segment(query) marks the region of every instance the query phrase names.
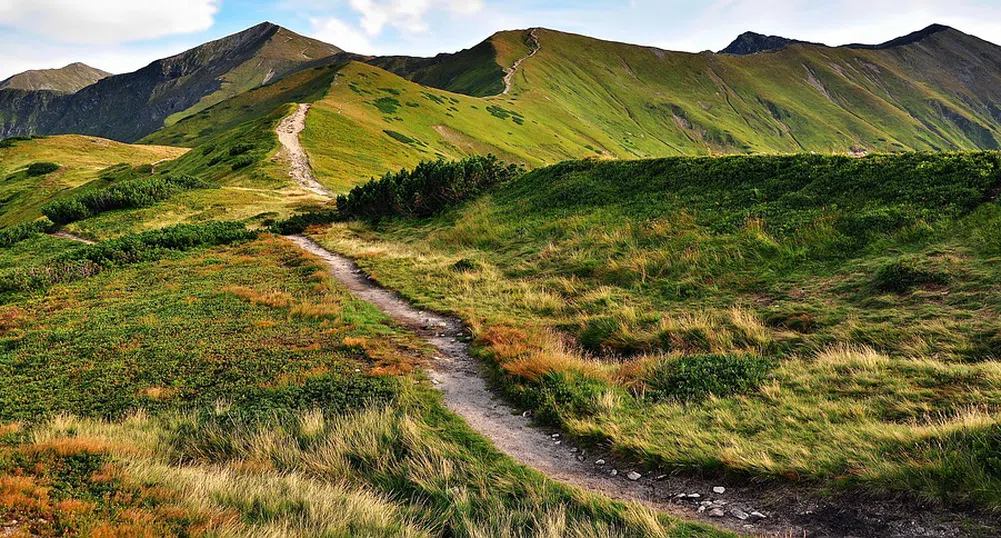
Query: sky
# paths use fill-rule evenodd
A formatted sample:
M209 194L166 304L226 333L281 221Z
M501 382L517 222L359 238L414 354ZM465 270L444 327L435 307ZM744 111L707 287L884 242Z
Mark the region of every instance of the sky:
M471 47L498 30L544 27L613 40L691 52L722 49L739 34L747 30L834 45L850 43L880 43L939 22L996 43L1001 43L1001 0L551 0L0 0L0 80L27 69L56 68L78 61L115 73L134 71L154 61L267 20L353 52L365 54L399 54L425 56Z

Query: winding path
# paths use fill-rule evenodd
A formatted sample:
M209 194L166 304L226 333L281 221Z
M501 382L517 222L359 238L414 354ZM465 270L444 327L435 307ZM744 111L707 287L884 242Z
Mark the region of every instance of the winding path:
M315 179L308 155L302 147L299 136L305 128L306 115L311 108L311 104L299 104L295 112L284 119L276 129L279 141L285 150L290 162L289 169L290 176L304 189L324 197L332 197L333 193Z
M412 330L438 350L431 379L443 393L445 405L508 456L558 481L622 501L634 501L687 520L696 520L745 534L791 537L955 538L974 535L965 526L974 518L902 501L867 501L852 493L824 497L817 489L783 484L766 485L745 483L724 484L717 480L645 472L602 451L592 451L561 438L558 432L535 427L530 419L493 394L477 360L471 354L469 330L460 320L436 313L423 311L372 281L350 258L328 251L308 237L291 235L287 239L323 261L334 278L357 297L374 305L399 323Z
M534 44L534 49L526 56L516 61L512 67L508 69L504 78L505 90L503 91L503 95L507 95L511 91L513 83L513 78L524 61L525 61L533 57L541 51L541 44L538 38L536 29L532 29L529 34Z

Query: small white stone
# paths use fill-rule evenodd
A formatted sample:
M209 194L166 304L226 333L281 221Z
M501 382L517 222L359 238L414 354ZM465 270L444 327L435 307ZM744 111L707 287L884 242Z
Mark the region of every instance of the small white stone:
M756 519L767 519L766 515L758 511L754 511L752 512L751 512L750 516Z
M562 444L562 441L557 440L556 442L555 440L555 445L558 446Z
M713 488L713 492L717 494L723 494L726 492L726 488L721 486L718 486Z
M606 461L603 459L598 459L595 463L595 465L602 466L606 464Z
M634 471L629 473L628 472L627 478L632 481L636 481L639 480L642 476L641 474Z
M614 469L610 471L610 476L612 476L614 477L618 475L618 471Z

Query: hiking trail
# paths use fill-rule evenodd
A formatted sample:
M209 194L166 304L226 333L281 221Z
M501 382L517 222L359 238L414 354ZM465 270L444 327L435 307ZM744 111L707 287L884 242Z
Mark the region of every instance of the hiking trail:
M743 534L774 537L859 538L957 538L974 535L968 524L989 525L989 521L904 500L886 499L868 500L853 491L826 496L816 487L779 483L763 484L648 471L632 462L618 457L603 449L588 448L563 438L558 430L536 427L528 413L521 413L492 391L480 364L472 355L470 331L460 319L420 309L373 281L348 257L327 250L307 236L287 236L292 243L323 261L332 277L360 299L374 305L398 323L414 332L439 351L430 373L437 388L443 393L445 405L509 457L557 481L621 501L637 502L685 520L697 521ZM309 105L301 105L297 116L304 117ZM285 146L291 155L296 150ZM302 160L308 169L308 157Z
M509 94L512 88L513 79L523 62L533 57L541 51L541 44L538 38L536 29L532 29L530 32L530 36L534 44L534 49L526 56L516 61L511 68L508 69L504 78L505 90L503 91L503 95Z
M310 164L308 155L302 147L299 135L305 128L306 115L311 108L311 104L299 104L295 112L284 119L279 125L276 130L279 140L289 159L289 174L302 188L320 196L329 197L333 196L332 192L316 180Z

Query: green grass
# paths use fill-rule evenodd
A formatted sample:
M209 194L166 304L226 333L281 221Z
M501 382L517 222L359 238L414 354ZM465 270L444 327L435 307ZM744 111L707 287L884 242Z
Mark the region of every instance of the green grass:
M1001 158L997 153L880 155L861 159L816 156L679 159L611 163L572 162L538 170L433 219L338 225L315 236L330 248L353 255L377 280L428 308L459 314L475 328L479 351L503 373L509 392L573 434L658 466L685 471L731 472L776 480L791 478L879 492L889 491L997 509L1000 476L983 462L995 444L1001 397L1001 339L997 331L1001 211L992 197L1001 181Z
M184 154L186 150L159 146L134 146L91 137L68 135L15 141L8 147L0 147L0 214L0 226L4 227L32 220L41 216L40 207L67 189L77 188L99 179L109 167L121 164L133 166L146 165L165 159L172 159ZM31 175L29 168L40 163L58 164L58 169L39 175Z
M0 446L0 519L25 521L18 527L42 535L120 533L213 533L226 535L503 536L541 535L711 537L723 534L699 526L684 524L635 505L615 503L567 489L501 455L447 410L420 368L430 356L423 343L392 325L381 313L332 284L322 265L280 238L265 238L248 244L201 249L167 259L119 267L41 292L0 296L0 396Z

